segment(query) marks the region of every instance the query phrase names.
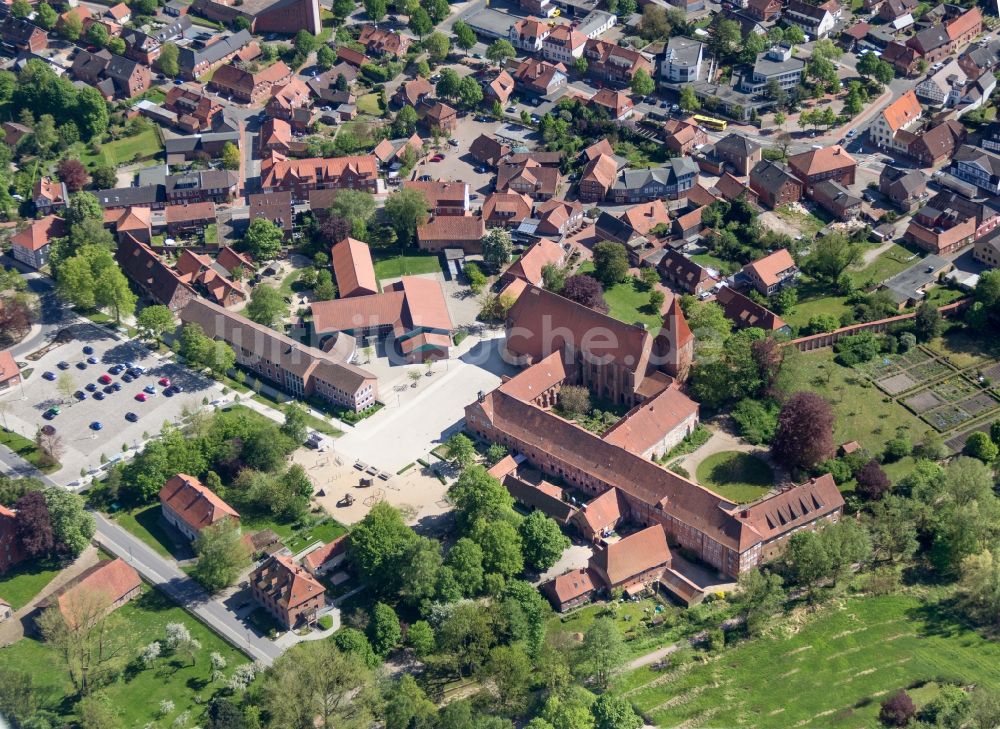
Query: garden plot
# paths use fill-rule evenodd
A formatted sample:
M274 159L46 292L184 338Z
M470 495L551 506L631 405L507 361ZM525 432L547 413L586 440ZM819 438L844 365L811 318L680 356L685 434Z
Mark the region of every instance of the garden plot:
M906 372L919 382L921 381L925 382L939 378L953 372L952 368L942 361L936 360L919 364Z
M910 366L920 364L932 358L932 355L923 350L918 348L914 348L899 356L899 361L906 366Z
M939 398L930 390L924 390L907 398L902 403L914 412L920 414L926 412L942 405L945 402Z
M862 365L858 368L872 379L877 380L898 374L905 368L898 359L888 356L883 356Z
M940 433L951 429L970 419L972 416L957 404L947 404L938 408L921 414L921 417Z
M953 403L958 402L978 393L980 389L979 387L963 377L955 377L936 384L931 388L936 396L945 402Z
M945 445L953 452L960 453L964 450L965 444L970 435L975 432L984 432L988 433L990 429L990 423L983 423L976 427L966 431L945 441Z
M982 371L983 376L992 382L1000 382L1000 363L995 363Z
M995 409L998 407L998 402L992 395L986 392L981 392L966 400L960 403L961 408L969 413L971 417L977 417L982 414Z
M895 395L915 387L918 383L905 373L901 373L875 381L876 385L885 392L890 395Z

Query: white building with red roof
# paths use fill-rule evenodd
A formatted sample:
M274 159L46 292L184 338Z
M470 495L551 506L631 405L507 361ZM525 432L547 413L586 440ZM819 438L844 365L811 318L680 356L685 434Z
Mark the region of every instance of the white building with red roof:
M160 490L159 497L163 518L190 540L195 540L204 528L217 524L225 519L232 519L238 522L240 518L238 512L196 478L185 474L177 474L168 480Z

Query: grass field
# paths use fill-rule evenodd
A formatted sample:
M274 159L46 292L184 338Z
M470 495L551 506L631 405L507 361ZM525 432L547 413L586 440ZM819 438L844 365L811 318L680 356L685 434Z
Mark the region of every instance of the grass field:
M721 259L708 253L690 255L691 260L704 267L712 268L716 270L727 274L732 273L739 269L739 265L735 263Z
M440 258L434 254L402 255L390 255L379 257L374 263L375 272L378 280L397 278L401 276L441 272Z
M89 149L81 155L81 160L89 166L96 165L106 165L115 166L132 162L138 153L143 158L155 156L162 150L162 144L159 137L154 129L149 129L134 136L125 138L103 144L100 153L96 155L91 155Z
M892 402L885 402L883 394L861 373L853 369L843 367L835 363L833 350L828 348L808 353L789 351L778 384L788 394L807 389L816 392L831 402L836 418L833 441L838 444L854 440L873 453L881 452L886 442L894 437L897 429L902 427L912 442L917 443L930 428L902 407Z
M375 117L380 117L382 114L378 101L378 95L373 93L360 96L357 99L357 108L359 113L368 114Z
M134 510L129 512L123 511L115 515L115 521L123 528L141 540L159 554L164 557L183 558L175 549L174 542L161 519L161 505L157 503L152 505Z
M900 245L894 244L868 265L856 270L848 271L856 285L860 285L870 280L881 282L899 273L914 264L919 256Z
M227 677L236 666L250 661L227 643L156 591L146 587L143 596L118 610L113 619L123 623L114 633L123 639L124 656L130 661L147 643L163 638L167 623L183 623L201 644L193 666L187 656L159 658L152 667L134 673L126 670L123 677L106 688L110 703L121 712L122 726L135 727L202 726L203 707L195 703L196 696L206 703L220 686L210 682L212 669L209 657L212 652L220 653L229 665L224 671ZM59 698L75 694L56 649L27 636L10 647L0 649L0 664L9 669L30 672L39 690L39 695L50 702L49 708L67 720L72 720L72 703ZM163 719L157 713L162 699L170 699L176 708ZM173 724L183 712L190 712L189 721Z
M44 472L50 472L59 468L59 464L47 466L43 466L43 455L34 442L23 436L15 432L0 428L0 444L8 448L40 470Z
M709 456L698 465L696 473L698 483L737 503L747 503L760 498L772 488L774 479L773 471L769 465L758 457L750 454L733 451L723 451Z
M657 331L662 325L662 318L658 312L652 312L649 308L649 300L650 292L642 290L633 285L633 280L630 278L626 281L604 289L604 297L609 309L609 314L616 319L631 324L639 322L644 323L649 331ZM577 273L584 274L593 274L594 266L592 261L587 261L580 266Z
M822 314L831 314L839 319L842 315L850 310L846 297L831 295L814 283L807 277L802 277L797 286L798 301L790 312L782 315L783 319L793 327L804 327L812 317Z
M0 576L0 597L7 601L15 612L29 602L61 571L60 567L40 563L34 559L17 566Z
M317 541L327 543L339 536L346 533L346 527L331 519L319 524L313 528L304 530L285 540L285 544L294 555L302 549Z
M897 596L847 599L801 621L785 621L796 628L736 646L703 663L690 663L666 675L645 668L619 678L618 689L653 723L658 726L792 727L805 725L831 727L875 727L881 697L919 681L946 680L1000 687L1000 644L990 642L950 619L947 610L924 606L915 596Z

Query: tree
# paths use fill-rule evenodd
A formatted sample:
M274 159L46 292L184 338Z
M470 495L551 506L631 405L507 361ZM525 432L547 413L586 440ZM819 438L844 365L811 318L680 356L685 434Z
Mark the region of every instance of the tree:
M258 217L251 222L243 239L244 244L252 256L259 261L273 260L280 252L284 236L283 231L270 220L264 217Z
M399 511L386 502L377 502L369 512L351 531L348 538L348 556L351 563L364 581L380 594L391 594L398 589L400 581L400 571L405 569L404 558L417 536L405 524Z
M413 651L418 658L424 658L433 653L436 645L434 632L429 623L423 620L418 620L411 624L406 635L406 643Z
M142 336L151 340L155 340L174 327L174 316L168 307L163 305L151 305L144 308L138 315L136 319L137 326Z
M313 301L328 301L336 298L337 292L337 288L333 282L332 275L329 270L325 269L318 271L315 284L313 288Z
M293 42L293 46L296 52L301 56L306 57L318 48L319 39L307 30L301 29L296 34Z
M880 60L879 57L874 54L869 53L864 55L859 58L856 67L858 74L867 79L875 75L876 69Z
M47 487L43 493L51 522L56 548L59 552L75 558L88 547L95 531L94 517L84 507L84 499L80 495L54 487Z
M122 55L125 53L126 47L125 41L120 37L110 37L105 47L113 54L116 55Z
M919 342L926 342L934 338L940 334L942 326L941 318L937 308L934 304L928 301L923 301L918 308L914 322L914 332Z
M967 455L980 460L987 464L995 461L1000 453L1000 448L992 441L987 433L976 431L969 435L962 452Z
M387 5L386 0L364 0L364 7L370 19L376 23L380 23L386 15L387 9Z
M17 500L14 505L15 517L15 530L18 542L26 557L31 558L37 558L47 556L54 550L55 542L51 520L44 496L41 491L29 491Z
M586 57L582 56L582 55L573 62L572 67L578 75L583 76L588 72L589 64Z
M12 16L19 19L25 19L31 14L32 10L31 5L25 0L17 0L12 3L10 10Z
M507 578L520 573L525 569L521 536L515 527L507 521L488 521L481 519L476 522L470 535L482 548L484 570L488 573L497 573Z
M243 568L249 564L249 552L243 541L238 521L226 518L201 530L194 543L195 551L199 559L192 575L211 592L216 592L235 583Z
M687 84L681 89L679 101L680 107L685 111L691 113L697 111L701 108L701 104L692 86Z
M373 650L379 655L384 657L400 644L402 636L399 620L392 607L379 601L374 607L371 620L368 627L370 640Z
M833 451L833 430L834 416L829 404L818 394L806 391L793 394L782 407L778 417L778 424L772 444L772 452L777 460L788 467L808 468L830 456Z
M72 195L70 201L65 218L67 224L72 227L80 224L85 220L91 219L101 221L103 220L103 209L95 196L88 192L82 191Z
M545 289L555 293L561 293L564 289L567 274L565 269L553 263L546 263L542 269L542 284Z
M450 39L444 33L438 32L432 32L424 41L424 46L427 50L431 60L437 63L443 62L447 57L450 51Z
M606 287L610 287L625 280L628 275L629 264L627 251L623 245L616 242L604 241L595 245L593 251L594 277Z
M910 558L916 551L918 547L916 523L913 515L914 506L910 500L890 493L870 507L870 517L866 522L872 541L874 559L892 563Z
M261 689L264 707L272 716L281 717L280 724L291 729L313 729L317 726L327 729L358 729L371 726L374 691L371 671L358 654L341 651L334 643L327 641L306 641L282 655L265 674Z
M561 556L564 550L570 546L570 541L562 532L556 522L541 512L536 510L523 520L518 527L518 531L521 537L524 559L527 564L535 568L538 572L542 572L553 566Z
M891 82L895 75L894 67L890 63L880 60L875 69L874 75L876 79L880 84L885 85Z
M412 729L416 727L428 727L433 725L436 714L436 705L428 699L424 691L410 674L405 674L386 692L384 712L385 721L384 725L386 729Z
M595 723L595 729L640 729L644 724L642 718L637 715L628 700L622 697L609 694L601 694L594 703L591 708Z
M468 598L477 594L481 591L484 574L482 549L474 540L462 536L448 552L446 560L447 565L452 571L457 582L461 586L463 594Z
M101 48L105 47L109 39L109 35L106 28L102 25L95 23L89 29L86 34L88 41L93 44Z
M162 72L167 76L176 77L179 73L179 48L175 43L169 42L163 44L156 62Z
M576 666L577 673L585 679L593 681L599 688L604 689L608 686L611 675L624 661L626 657L624 642L613 620L601 617L595 620L585 634L579 650L580 659Z
M117 183L117 174L113 168L107 165L101 165L94 168L91 174L91 180L94 187L98 189L109 189L115 187Z
M510 42L504 39L498 39L489 46L486 52L486 58L498 65L502 65L505 60L516 57L516 51Z
M861 261L863 253L860 246L841 233L832 233L822 237L814 244L812 252L804 263L803 268L811 275L830 283L835 283L848 267Z
M452 98L458 95L460 87L461 79L453 69L449 68L443 68L440 74L440 79L434 89L439 97Z
M253 289L246 311L248 318L257 323L269 327L274 327L280 320L286 310L286 305L277 289L262 283Z
M603 288L597 279L587 274L577 274L567 278L562 292L564 297L595 310L600 311L607 311L607 306L604 301Z
M439 648L447 662L448 667L460 677L478 672L487 659L490 651L498 641L495 611L471 601L464 601L457 604L442 622L438 631Z
M224 168L228 170L238 170L241 163L241 156L239 148L231 142L226 142L222 151L222 163Z
M857 493L867 499L873 501L877 501L891 489L891 483L887 475L877 460L872 458L860 471L857 476Z
M780 610L786 597L780 577L775 574L754 569L739 575L740 592L736 599L740 615L743 619L748 634L752 637L760 633L769 619Z
M308 415L303 406L298 403L293 401L288 403L284 408L284 422L279 430L296 444L300 444L305 441L307 433Z
M458 92L458 97L462 104L469 108L473 108L483 101L483 96L482 88L476 79L471 76L466 76L459 81Z
M473 294L479 295L486 286L488 282L486 275L482 272L478 265L470 262L465 264L463 270L469 282L469 287Z
M711 27L712 34L709 45L717 57L730 58L738 53L742 45L743 38L740 26L736 21L717 16Z
M51 30L55 25L58 19L58 14L51 6L44 2L42 2L37 5L36 19L39 25L47 30Z
M493 699L504 713L523 710L530 686L532 674L532 666L530 658L520 644L505 646L497 646L491 649L487 660L481 671L482 680L488 685Z
M70 192L77 192L83 188L87 183L88 177L86 169L82 163L77 160L67 158L60 161L57 167L57 173L59 178L67 187ZM92 27L103 27L96 25Z
M472 441L463 432L458 432L451 436L445 444L449 457L460 469L464 469L473 463L476 455L475 447Z
M491 228L482 239L482 253L484 262L494 270L499 270L510 261L513 251L513 244L510 232L502 228Z
M60 18L60 22L57 25L57 31L60 36L68 40L74 41L80 38L83 30L82 20L76 14L70 14Z
M459 20L453 25L452 30L456 39L456 44L460 48L467 51L471 49L477 41L475 33L470 26L463 21Z
M592 405L589 390L585 387L573 385L565 385L560 390L558 394L558 408L569 415L574 416L585 415L591 413Z
M409 243L415 239L417 227L424 224L428 218L430 207L426 197L422 191L408 188L404 188L390 195L385 204L385 211L400 241L404 243Z
M448 491L448 497L455 506L457 519L460 530L464 532L470 531L479 520L492 521L508 518L513 514L513 499L505 487L481 465L476 464L465 469Z
M806 588L810 601L814 600L816 591L822 582L829 578L832 570L832 561L820 536L815 531L795 532L789 540L785 556L785 561L788 566L791 579L797 584Z
M899 691L882 702L879 715L879 720L883 725L891 727L903 727L910 723L916 712L915 706L909 695L904 691Z
M132 292L127 279L120 269L116 267L112 268L108 267L99 273L95 282L95 300L97 305L104 309L109 309L113 312L116 323L120 323L122 318L129 317L134 313L137 299Z
M332 68L336 61L336 54L328 44L322 44L317 51L316 56L316 61L319 68L325 71Z
M428 12L422 7L417 7L415 11L410 15L408 25L409 29L420 38L429 33L433 30L434 24Z
M655 91L655 83L646 70L640 68L635 72L630 85L632 92L640 96L647 96Z

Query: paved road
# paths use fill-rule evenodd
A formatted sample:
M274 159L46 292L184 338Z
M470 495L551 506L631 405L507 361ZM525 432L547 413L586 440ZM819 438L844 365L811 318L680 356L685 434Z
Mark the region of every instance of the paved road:
M15 359L20 359L41 347L61 329L76 320L76 315L57 298L53 281L35 272L28 272L22 277L27 281L28 290L39 297L39 316L28 335L21 341L9 348ZM0 260L0 266L9 267L16 267L23 272L27 271L8 256L3 256Z
M93 513L96 524L95 540L108 551L128 561L149 582L160 589L177 603L196 616L230 643L253 659L269 665L283 653L283 649L250 629L218 600L211 597L192 579L171 562L156 553L144 543L99 513ZM59 488L58 484L4 447L0 447L0 462L6 470L19 475L37 477L50 486Z

